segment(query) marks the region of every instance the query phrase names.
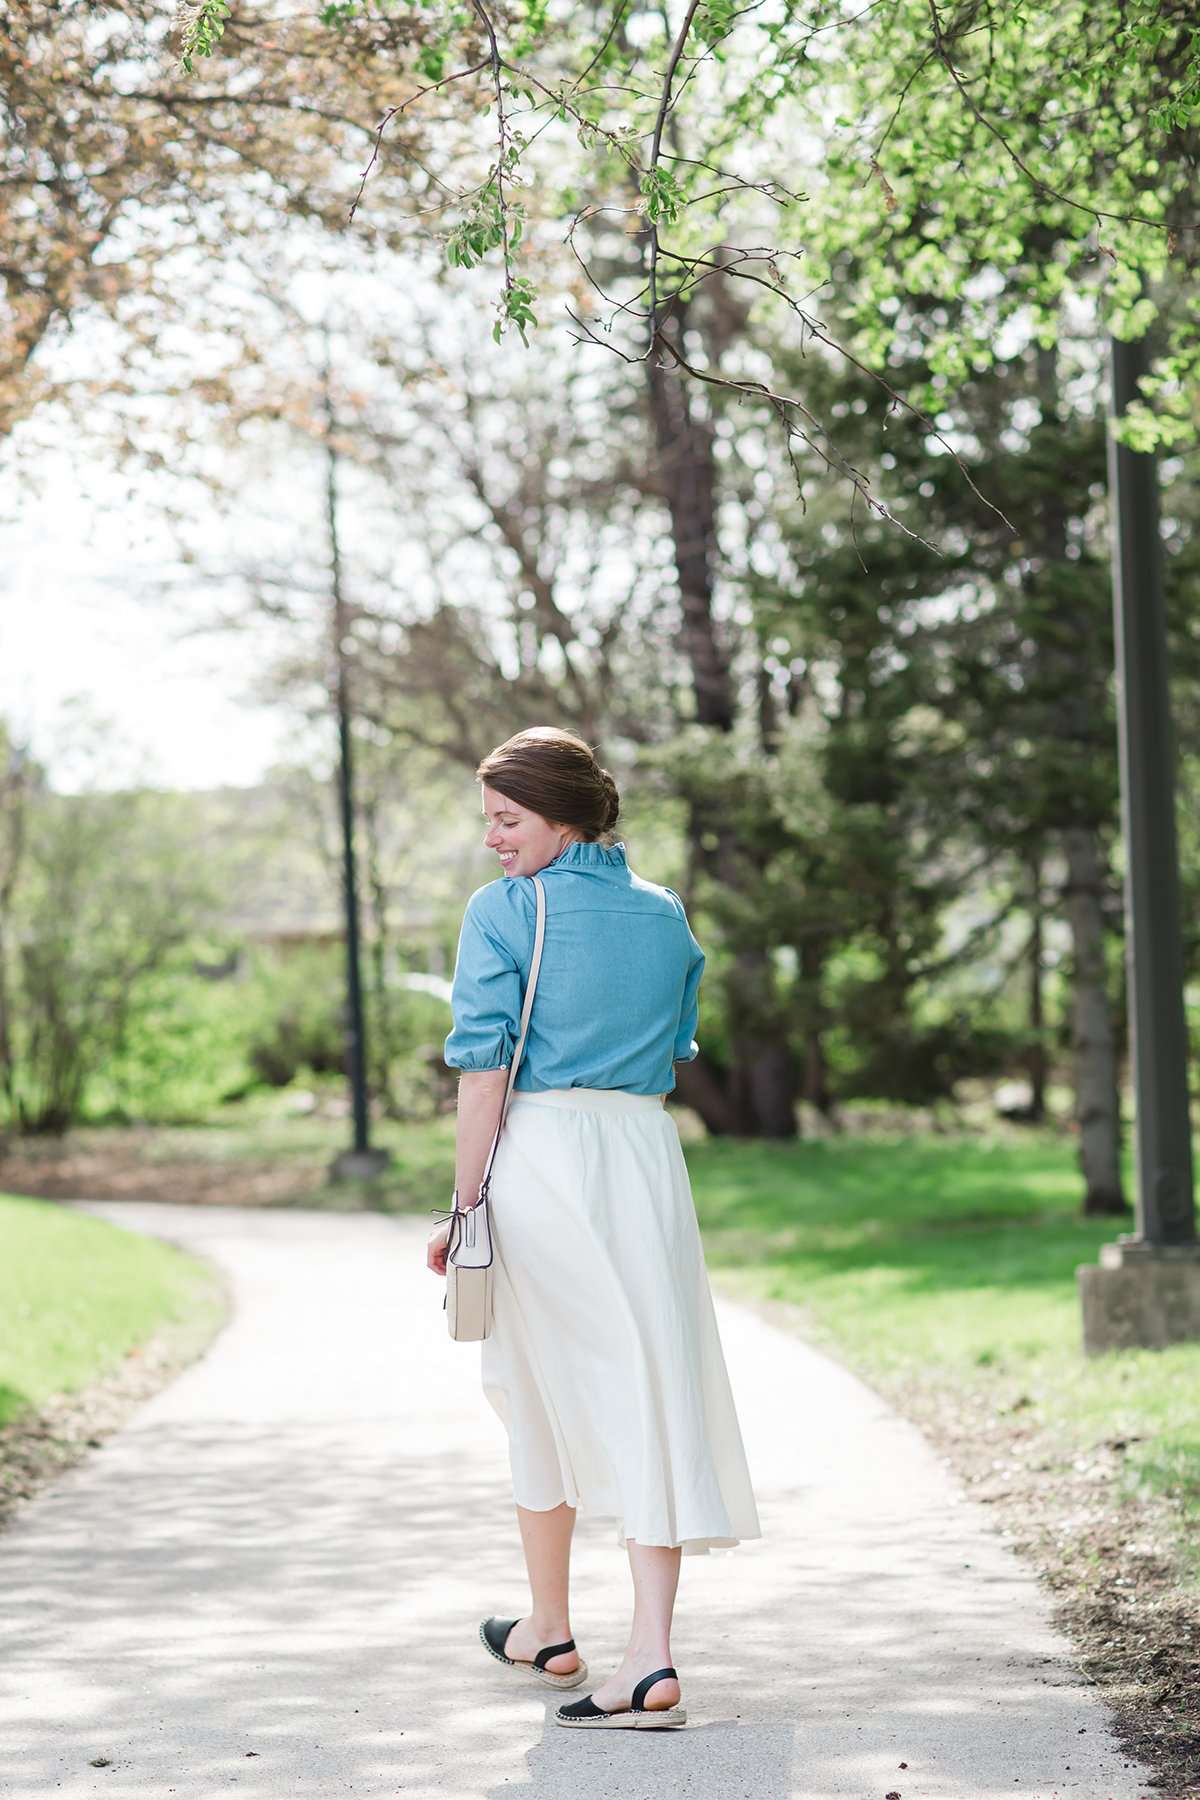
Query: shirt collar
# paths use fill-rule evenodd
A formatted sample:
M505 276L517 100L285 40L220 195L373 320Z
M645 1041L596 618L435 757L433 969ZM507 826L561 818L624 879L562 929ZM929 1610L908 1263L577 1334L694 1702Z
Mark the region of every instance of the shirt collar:
M567 845L546 867L550 868L561 867L624 867L627 862L626 847L623 841L608 847L595 842L575 841Z

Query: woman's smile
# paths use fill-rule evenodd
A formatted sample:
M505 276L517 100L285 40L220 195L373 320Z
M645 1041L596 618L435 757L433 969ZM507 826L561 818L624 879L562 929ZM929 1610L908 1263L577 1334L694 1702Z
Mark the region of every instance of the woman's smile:
M504 874L532 875L552 861L575 836L570 827L553 823L484 784L482 792L482 810L488 825L483 846L496 854ZM522 840L516 846L503 841L507 832Z

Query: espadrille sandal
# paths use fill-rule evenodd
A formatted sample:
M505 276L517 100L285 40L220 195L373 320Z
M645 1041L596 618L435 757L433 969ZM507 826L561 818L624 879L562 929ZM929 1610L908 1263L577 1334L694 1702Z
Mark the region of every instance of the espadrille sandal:
M541 1648L532 1661L510 1657L505 1652L504 1647L510 1631L519 1621L515 1619L501 1620L493 1617L483 1621L480 1627L480 1639L489 1653L499 1661L511 1667L527 1672L538 1681L559 1689L569 1689L579 1686L587 1677L587 1664L581 1659L576 1669L564 1674L553 1673L544 1666L551 1659L576 1649L574 1640Z
M647 1694L655 1683L665 1678L679 1679L674 1668L668 1667L656 1671L639 1681L633 1691L630 1708L607 1711L598 1707L590 1696L556 1709L556 1722L567 1727L642 1729L681 1726L686 1722L686 1711L681 1705L649 1710L644 1705Z

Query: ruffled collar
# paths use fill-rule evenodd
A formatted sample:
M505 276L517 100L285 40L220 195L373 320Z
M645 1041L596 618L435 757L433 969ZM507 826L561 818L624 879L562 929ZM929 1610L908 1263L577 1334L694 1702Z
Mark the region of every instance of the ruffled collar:
M605 846L595 842L575 841L567 845L546 867L550 868L563 867L623 867L627 863L626 847L623 841L610 846Z

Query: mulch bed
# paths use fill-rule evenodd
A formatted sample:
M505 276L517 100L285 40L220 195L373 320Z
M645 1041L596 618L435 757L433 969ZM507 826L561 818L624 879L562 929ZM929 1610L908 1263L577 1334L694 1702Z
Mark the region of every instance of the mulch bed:
M328 1159L253 1162L241 1157L233 1167L214 1159L156 1159L147 1154L148 1133L112 1130L98 1143L71 1138L19 1144L0 1142L0 1191L49 1199L109 1199L254 1206L288 1205L310 1197L326 1180Z
M1152 1787L1161 1800L1200 1800L1200 1602L1180 1508L1165 1496L1122 1496L1122 1442L1119 1438L1067 1459L1061 1444L1025 1424L1020 1411L997 1413L993 1396L980 1394L950 1407L946 1393L922 1396L908 1413L956 1470L971 1497L996 1509L997 1522L1016 1551L1031 1562L1053 1598L1054 1621L1075 1645L1080 1671L1101 1691L1123 1746L1154 1773Z
M997 1528L1016 1552L1032 1565L1051 1598L1054 1623L1072 1643L1080 1672L1101 1691L1124 1749L1154 1773L1151 1785L1155 1800L1200 1800L1200 1599L1180 1508L1165 1497L1121 1495L1123 1440L1115 1439L1080 1455L1032 1424L1019 1396L1003 1411L993 1390L965 1391L928 1377L917 1383L909 1370L894 1386L874 1380L877 1391L914 1423L954 1470L972 1499L994 1509ZM753 1302L771 1322L812 1339L800 1308L778 1301Z

